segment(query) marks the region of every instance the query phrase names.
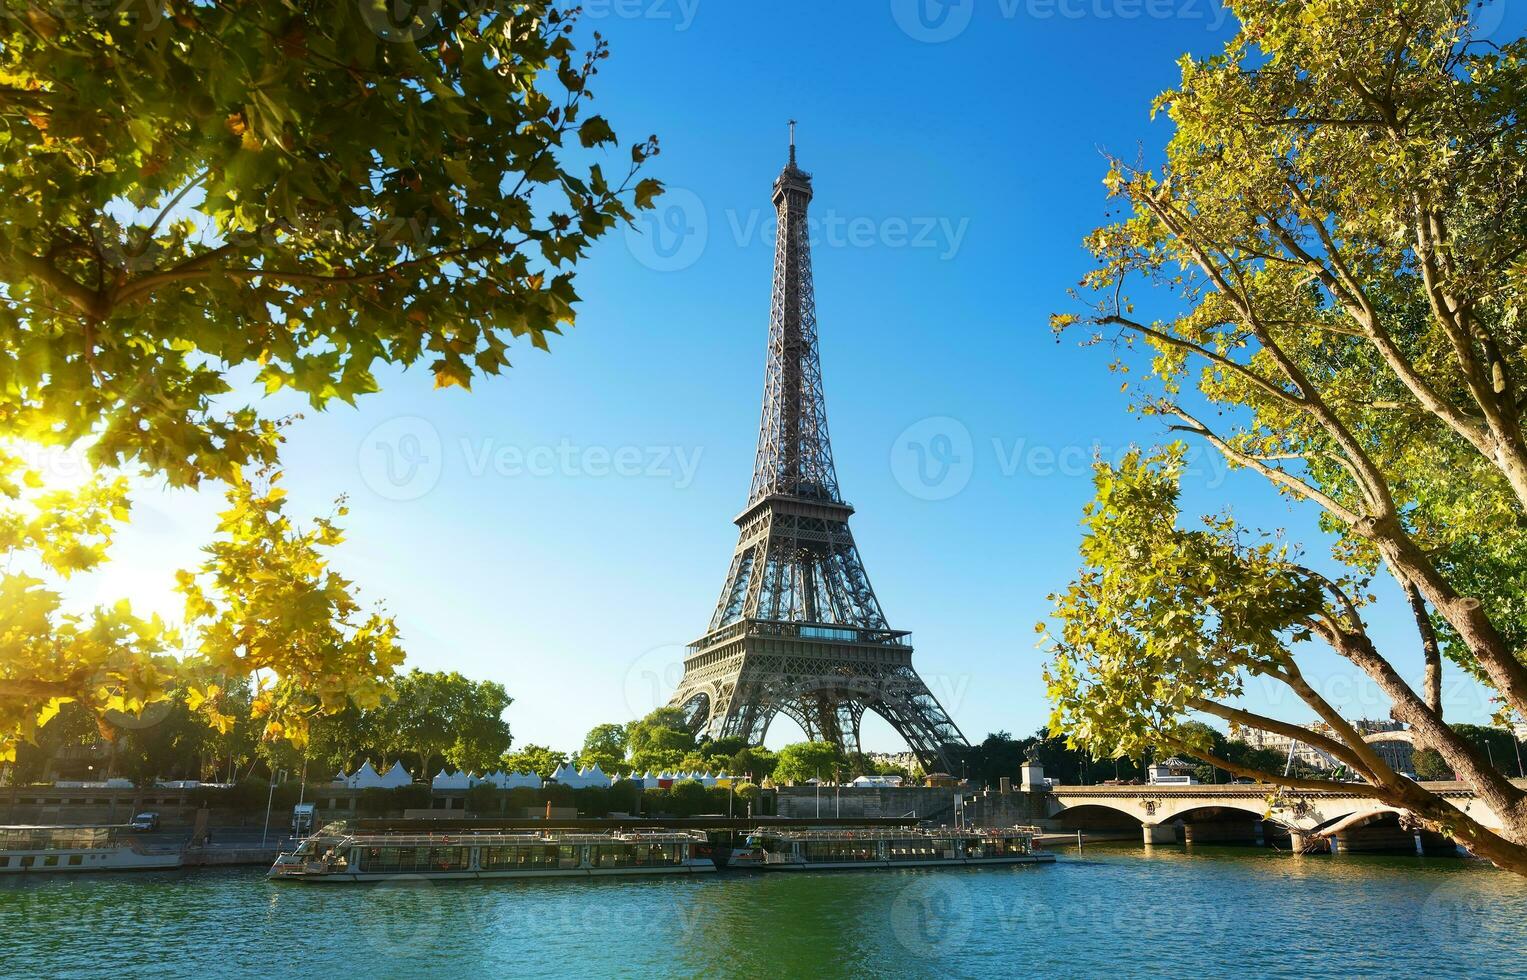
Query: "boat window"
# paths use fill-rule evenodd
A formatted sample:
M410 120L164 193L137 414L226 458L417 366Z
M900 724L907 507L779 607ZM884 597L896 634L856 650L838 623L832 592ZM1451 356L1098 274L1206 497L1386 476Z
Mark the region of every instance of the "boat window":
M842 841L808 841L805 845L805 856L809 862L845 862L878 860L876 841L870 840L844 840Z
M518 845L510 846L486 847L482 849L479 858L479 867L485 870L531 869L554 868L558 866L559 848L555 845Z
M10 860L9 856L0 856L0 868L4 868L9 866L9 862Z
M56 867L59 862L59 855L47 855L44 860L44 867Z
M654 843L613 843L596 845L591 848L591 865L598 868L676 866L683 863L682 844Z
M31 856L22 856L20 860L20 867L27 868L32 867L35 861L35 857Z
M70 855L68 862L70 866L78 866L82 864L83 856L78 854Z

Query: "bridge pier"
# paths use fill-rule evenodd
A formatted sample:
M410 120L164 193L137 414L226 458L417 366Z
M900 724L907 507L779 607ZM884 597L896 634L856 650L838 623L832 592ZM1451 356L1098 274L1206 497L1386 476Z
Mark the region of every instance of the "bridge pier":
M1264 846L1263 824L1261 820L1221 820L1184 821L1184 843L1188 845L1199 844L1230 844Z
M1146 845L1159 844L1176 844L1176 834L1175 827L1170 824L1155 824L1147 823L1142 825L1143 840Z

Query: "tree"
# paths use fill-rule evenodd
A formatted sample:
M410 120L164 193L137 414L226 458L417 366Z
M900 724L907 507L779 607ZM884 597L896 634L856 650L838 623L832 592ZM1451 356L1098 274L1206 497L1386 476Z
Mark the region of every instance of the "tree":
M587 768L597 765L606 773L617 774L628 770L626 763L627 735L626 726L612 723L596 725L587 735L578 757L579 768Z
M738 803L746 807L750 807L755 811L758 807L758 803L762 795L762 790L757 784L749 782L734 786L734 790Z
M1182 61L1182 84L1156 101L1177 126L1159 174L1113 160L1105 182L1127 212L1087 240L1100 265L1084 282L1099 298L1089 313L1058 315L1056 329L1090 325L1092 342L1111 342L1126 352L1115 368L1128 373L1136 345L1152 353L1135 406L1318 510L1344 574L1322 575L1285 541L1257 537L1221 514L1190 530L1177 526L1182 446L1098 468L1079 578L1055 601L1060 630L1048 633L1053 726L1093 752L1135 754L1154 746L1191 753L1223 769L1297 788L1311 781L1227 763L1180 726L1189 711L1295 737L1330 753L1368 782L1362 793L1413 813L1501 866L1527 874L1527 798L1441 720L1440 651L1496 691L1503 712L1527 713L1527 612L1519 601L1527 538L1527 455L1519 256L1527 214L1527 149L1517 124L1527 83L1527 42L1495 50L1469 44L1466 3L1437 0L1242 0L1232 5L1242 27L1221 57ZM1421 743L1436 750L1505 822L1499 835L1393 771L1300 672L1295 655L1314 641L1326 645L1377 682ZM1370 637L1362 616L1369 575L1390 574L1411 605L1427 675L1420 693L1407 684ZM1332 729L1329 737L1232 705L1248 676L1286 685ZM1154 321L1138 316L1128 286L1139 279L1154 284L1177 311Z
M501 765L505 771L535 773L544 779L550 778L557 769L568 761L565 753L557 752L547 747L531 743L527 744L517 751L507 753L501 757Z
M1024 743L1012 738L1007 731L990 734L979 744L971 748L966 758L966 766L969 777L978 784L997 786L1003 776L1016 780L1026 756Z
M761 747L744 747L730 757L725 767L729 773L739 776L748 776L759 782L772 776L778 763L778 755Z
M704 812L711 798L705 786L697 780L684 780L678 782L670 789L669 805L677 815L689 816Z
M637 771L659 771L679 768L687 756L696 750L695 735L688 729L682 709L665 707L654 710L640 720L630 724L627 729L627 742L630 754L630 766Z
M834 743L822 741L810 741L785 745L777 754L778 759L772 777L778 783L801 783L817 777L825 782L834 780L847 766L847 761L839 747Z
M501 715L512 701L501 685L489 681L475 682L456 672L426 672L416 669L396 678L372 725L385 742L383 747L393 753L410 752L418 756L419 768L416 778L426 781L432 778L435 758L457 769L485 770L492 767L511 746L511 731Z
M311 714L337 710L348 697L371 704L397 655L390 619L363 616L337 594L349 584L297 560L339 540L333 522L304 533L279 516L280 498L252 477L277 465L280 425L237 403L245 377L268 392L290 387L318 408L377 390L376 368L425 364L440 388L501 372L514 338L541 348L573 318L574 270L591 243L653 200L662 187L635 174L658 149L653 139L636 144L616 175L572 161L617 145L610 123L585 111L591 81L609 50L598 36L582 51L573 40L575 12L552 0L416 4L412 20L398 25L383 0L317 0L304 4L183 4L170 16L59 16L39 6L0 26L0 110L6 134L0 148L0 414L7 436L84 450L101 475L81 494L31 493L27 516L0 515L9 569L0 583L8 655L0 663L0 758L73 699L97 714L140 711L203 666L266 671L284 684L258 701L270 737L304 738ZM232 497L226 546L215 551L186 637L117 603L85 615L65 614L39 570L60 578L101 563L113 523L127 518L127 490L114 471L160 477L173 487L225 481ZM18 504L35 476L8 455L0 459L0 498ZM292 622L263 617L272 601L311 589ZM220 722L219 690L196 687L193 708Z

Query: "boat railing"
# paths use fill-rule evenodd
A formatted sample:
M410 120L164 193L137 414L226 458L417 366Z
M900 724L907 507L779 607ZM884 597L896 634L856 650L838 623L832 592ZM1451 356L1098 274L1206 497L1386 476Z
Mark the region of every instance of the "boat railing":
M436 847L533 846L623 843L704 843L709 840L704 834L693 831L640 831L617 833L553 832L492 832L387 834L383 833L356 835L342 840L337 847Z
M754 832L754 836L796 841L931 840L973 840L997 837L1013 837L1032 836L1038 833L1037 828L989 828L895 829L874 828L857 830L851 829L822 829L818 830L762 828Z

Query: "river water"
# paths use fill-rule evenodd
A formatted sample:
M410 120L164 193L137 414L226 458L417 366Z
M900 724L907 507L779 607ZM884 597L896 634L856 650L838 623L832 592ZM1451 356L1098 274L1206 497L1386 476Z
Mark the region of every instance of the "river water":
M257 868L0 880L0 975L229 978L255 975L357 980L407 976L817 976L1276 977L1428 976L1527 977L1527 880L1461 860L1348 856L1301 857L1253 849L1089 846L1083 855L1063 852L1055 865L951 870L725 874L692 877L320 886L266 883Z

